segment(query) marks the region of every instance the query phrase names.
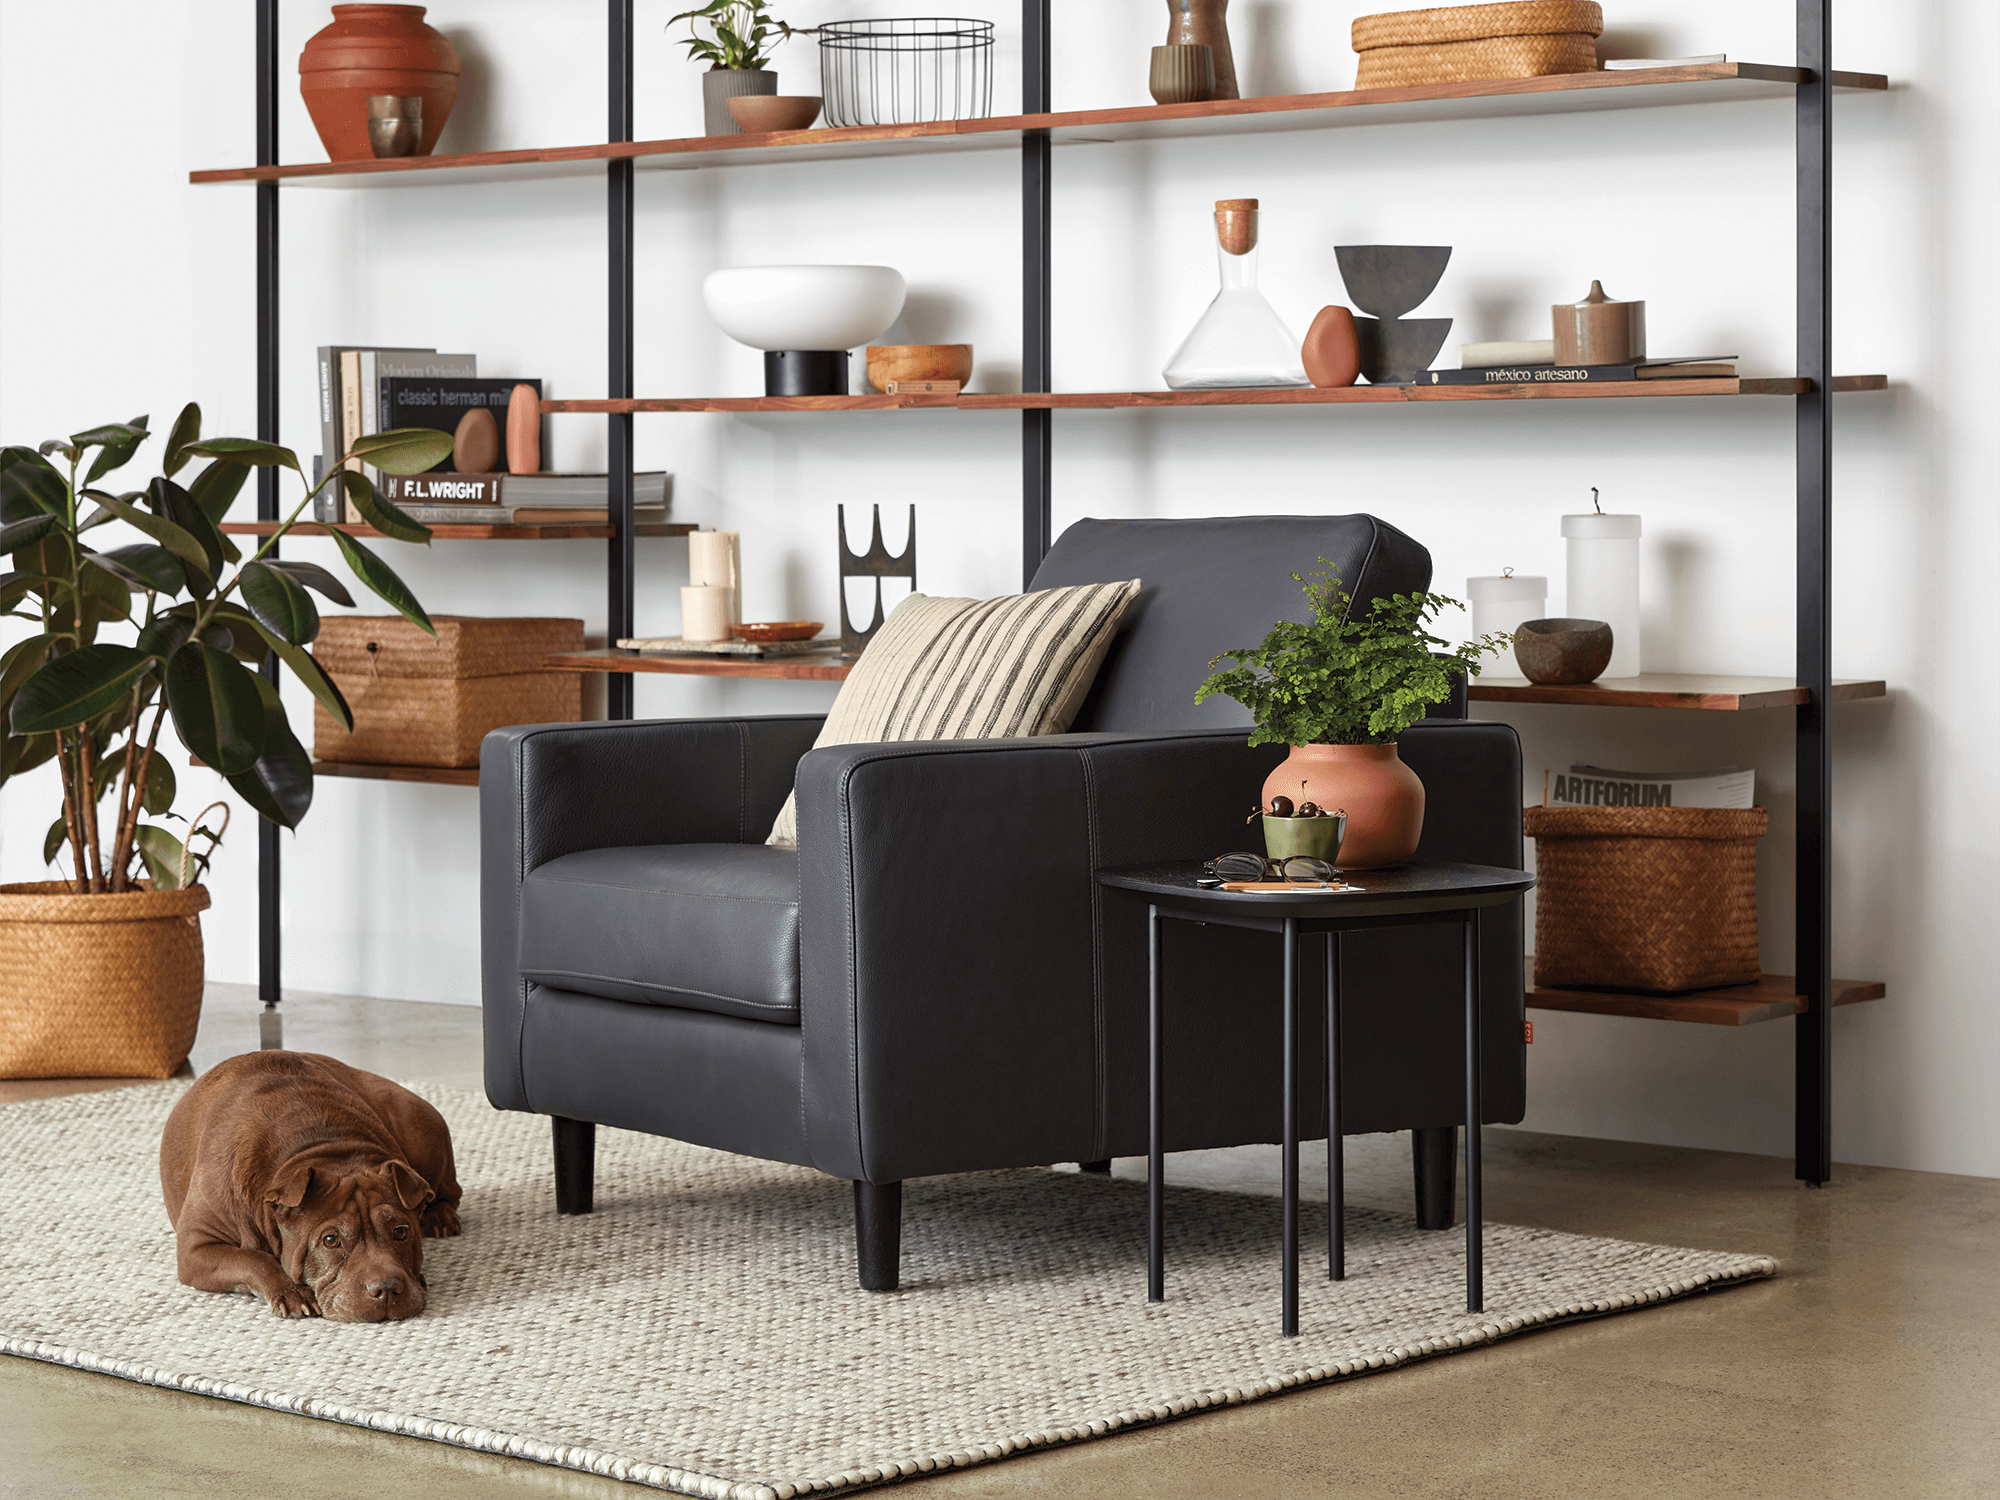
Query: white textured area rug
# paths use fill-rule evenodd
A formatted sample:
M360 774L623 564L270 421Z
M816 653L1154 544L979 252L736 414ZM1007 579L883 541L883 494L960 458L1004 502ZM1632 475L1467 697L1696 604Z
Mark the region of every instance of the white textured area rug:
M165 1083L0 1107L0 1350L130 1379L730 1500L829 1492L997 1458L1476 1346L1537 1326L1644 1305L1776 1271L1773 1260L1489 1225L1484 1315L1463 1312L1462 1233L1419 1233L1409 1218L1350 1210L1349 1280L1331 1284L1317 1255L1302 1261L1301 1338L1279 1337L1278 1205L1273 1199L1184 1188L1169 1195L1169 1301L1145 1302L1144 1184L1033 1169L921 1180L906 1187L902 1291L870 1295L855 1286L850 1187L819 1174L622 1132L599 1131L596 1214L557 1218L546 1120L497 1112L470 1092L420 1087L450 1122L465 1192L463 1237L426 1243L430 1310L407 1322L367 1325L274 1319L261 1301L182 1288L156 1176L159 1131L184 1084ZM1303 1245L1324 1246L1324 1208L1306 1206Z

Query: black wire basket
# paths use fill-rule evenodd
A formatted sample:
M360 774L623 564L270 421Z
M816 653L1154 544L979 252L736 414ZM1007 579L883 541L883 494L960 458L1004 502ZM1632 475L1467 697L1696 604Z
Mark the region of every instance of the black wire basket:
M992 115L994 23L948 17L825 22L818 28L826 124L838 127L916 124Z

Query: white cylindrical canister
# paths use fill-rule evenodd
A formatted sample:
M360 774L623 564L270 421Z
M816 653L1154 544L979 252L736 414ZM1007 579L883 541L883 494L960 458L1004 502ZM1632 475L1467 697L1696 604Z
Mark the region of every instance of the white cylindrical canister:
M740 533L733 531L698 530L689 534L690 586L722 586L730 591L730 621L741 624Z
M1567 542L1566 617L1608 622L1614 635L1611 661L1599 679L1630 678L1640 674L1640 551L1641 517L1635 514L1571 514L1562 517L1562 533Z
M694 585L681 588L682 622L682 639L692 642L708 642L723 641L730 638L730 588L718 585Z
M1466 580L1473 635L1482 637L1496 632L1511 636L1525 621L1546 617L1547 580L1545 576L1515 575L1510 571L1500 575L1473 577Z

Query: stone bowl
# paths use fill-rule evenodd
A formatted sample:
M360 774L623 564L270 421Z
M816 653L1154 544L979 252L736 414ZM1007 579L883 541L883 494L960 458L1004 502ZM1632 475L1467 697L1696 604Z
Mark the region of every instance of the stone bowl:
M1360 358L1360 373L1372 384L1409 384L1430 367L1449 334L1454 321L1450 318L1392 319L1358 318L1354 319Z
M818 117L822 106L822 96L745 95L728 98L726 104L732 118L744 133L756 134L809 129Z
M906 292L905 278L893 267L864 265L773 265L722 269L709 274L703 285L703 301L710 316L727 335L745 345L769 351L846 351L878 338L901 314Z
M969 380L973 366L973 346L966 344L947 345L872 345L865 352L868 378L878 392L886 392L889 383L903 381L957 381L962 385Z
M1554 618L1526 621L1517 630L1514 639L1515 657L1523 675L1531 682L1544 685L1578 685L1594 681L1608 666L1614 646L1612 629L1607 622L1586 619Z
M1451 257L1452 247L1365 245L1361 246L1336 246L1337 262L1352 303L1362 311L1379 318L1396 319L1417 308L1435 289Z

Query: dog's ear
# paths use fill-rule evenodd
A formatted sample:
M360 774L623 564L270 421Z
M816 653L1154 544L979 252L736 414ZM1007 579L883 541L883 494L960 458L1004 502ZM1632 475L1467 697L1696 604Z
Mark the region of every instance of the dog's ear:
M405 1209L414 1212L437 1196L425 1179L406 1163L400 1160L390 1160L385 1170L400 1203Z
M305 1165L297 1165L284 1170L282 1174L265 1192L265 1201L282 1209L296 1209L310 1193L314 1169Z

